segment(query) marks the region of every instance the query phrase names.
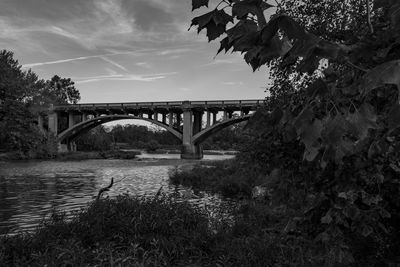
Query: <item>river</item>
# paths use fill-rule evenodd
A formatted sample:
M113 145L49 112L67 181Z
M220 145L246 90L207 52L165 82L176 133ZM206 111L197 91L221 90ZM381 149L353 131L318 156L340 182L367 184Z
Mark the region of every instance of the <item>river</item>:
M73 161L26 161L0 162L0 235L17 233L23 231L32 231L46 215L50 214L53 209L64 211L68 213L83 208L96 197L99 189L108 185L113 176L114 184L109 192L104 193L103 197L113 197L120 194L139 195L149 195L154 194L163 186L163 191L184 193L189 191L184 188L176 188L168 183L168 174L176 168L183 168L197 163L199 161L180 160L178 155L168 154L152 155L142 154L139 160L95 160ZM188 200L200 204L209 204L218 205L224 202L216 196L203 193L198 197ZM205 155L203 161L212 160L220 160L234 157L226 155Z

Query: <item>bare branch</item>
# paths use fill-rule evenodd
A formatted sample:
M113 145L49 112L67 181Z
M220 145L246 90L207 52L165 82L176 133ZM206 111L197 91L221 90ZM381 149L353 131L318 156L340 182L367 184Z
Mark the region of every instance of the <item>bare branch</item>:
M110 191L108 190L112 187L113 183L113 178L112 176L110 184L106 187L100 189L97 196L96 200L99 200L101 196L105 191Z
M368 72L370 70L365 69L354 64L348 60L345 62L350 66L354 68L364 72Z
M371 34L375 33L374 32L373 26L371 22L371 15L370 0L366 0L367 10L367 19L369 27Z

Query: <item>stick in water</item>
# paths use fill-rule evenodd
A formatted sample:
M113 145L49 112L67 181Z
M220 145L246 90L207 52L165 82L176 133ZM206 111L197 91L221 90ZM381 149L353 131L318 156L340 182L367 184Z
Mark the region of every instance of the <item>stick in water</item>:
M100 189L98 194L96 200L99 200L103 192L108 191L110 191L108 190L112 187L113 183L113 178L112 176L110 184L106 187Z

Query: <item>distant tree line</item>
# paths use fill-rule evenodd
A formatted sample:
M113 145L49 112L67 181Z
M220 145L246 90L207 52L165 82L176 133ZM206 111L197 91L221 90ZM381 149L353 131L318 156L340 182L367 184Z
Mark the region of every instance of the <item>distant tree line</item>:
M44 115L46 110L52 104L56 104L77 103L80 99L80 93L74 86L74 82L68 78L62 78L56 75L49 80L40 79L32 70L23 70L17 59L13 59L14 53L3 49L0 54L0 150L7 152L14 152L21 157L51 157L56 151L56 145L55 138L40 129L37 124L38 115L42 113Z
M108 130L102 125L93 129L76 140L78 150L87 151L97 151L106 150L112 148L130 148L143 149L151 151L159 149L180 149L181 142L177 138L167 131L155 128L150 128L146 126L132 125L118 125ZM239 147L245 137L242 130L243 124L226 128L207 139L202 145L204 149L211 150L232 150L239 149Z

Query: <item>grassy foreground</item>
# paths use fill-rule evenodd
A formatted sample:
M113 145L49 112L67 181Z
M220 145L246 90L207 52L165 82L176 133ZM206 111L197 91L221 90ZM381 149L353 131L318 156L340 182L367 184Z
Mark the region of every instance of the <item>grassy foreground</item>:
M55 213L39 227L35 233L0 238L0 266L289 266L306 266L307 251L298 251L291 240L283 240L279 234L269 231L267 226L277 221L265 208L249 205L236 216L234 222L228 223L222 216L210 221L206 211L183 202L176 201L170 197L164 196L149 198L141 198L122 196L115 199L107 199L91 203L87 209L75 215L72 220L67 221L63 214Z

